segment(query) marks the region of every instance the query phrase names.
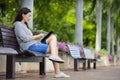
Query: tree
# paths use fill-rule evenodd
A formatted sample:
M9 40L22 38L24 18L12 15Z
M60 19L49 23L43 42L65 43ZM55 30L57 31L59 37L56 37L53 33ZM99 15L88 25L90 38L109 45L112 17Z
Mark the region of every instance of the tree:
M111 41L112 51L112 55L114 55L114 20L112 18L111 25Z
M110 50L111 44L110 46L111 40L111 34L110 36L111 30L111 24L110 26L111 20L111 9L112 8L108 7L107 14L107 48L108 54L110 54Z
M28 23L29 27L33 27L33 6L34 0L22 0L22 7L26 7L30 9L32 14L31 13L31 18L29 22Z
M119 12L120 14L120 10L119 6L120 8L119 1L120 0L108 0L104 1L105 5L104 3L105 8L104 11L106 11L107 15L107 46L106 47L108 51L108 54L111 54L111 50L113 55L115 54L114 47L115 45L116 47L117 52L116 50L117 53L118 51L119 36L120 34L119 31L120 27L119 23L120 25L119 21L120 17ZM114 43L118 43L116 45ZM116 37L115 39L113 38ZM116 42L115 41L116 38Z
M96 5L97 3L96 8L96 20L97 24L96 33L96 49L97 51L101 49L101 31L102 17L102 0L96 0Z
M81 45L82 47L83 45L83 29L82 25L83 15L83 0L77 0L76 7L76 21L75 34L75 43L77 43Z

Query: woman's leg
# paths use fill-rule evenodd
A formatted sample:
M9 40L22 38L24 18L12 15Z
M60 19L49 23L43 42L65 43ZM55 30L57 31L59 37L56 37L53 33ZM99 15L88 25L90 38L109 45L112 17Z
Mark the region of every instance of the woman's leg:
M47 51L48 52L50 52L52 56L58 56L58 52L57 43L57 39L55 35L51 35L46 41L48 43L49 47Z
M53 62L53 63L55 74L59 74L60 72L60 70L59 63L55 62Z
M64 63L64 59L63 61L58 55L58 50L57 43L57 39L55 35L51 35L46 41L48 43L49 47L47 51L48 52L52 53L51 54L51 57L50 55L49 60L55 61L60 63Z
M46 41L49 45L47 52L50 52L52 56L58 56L58 52L57 43L57 39L55 35L51 35ZM59 75L60 71L59 63L55 62L53 62L54 70L57 75L58 73Z
M58 57L58 52L57 43L57 39L55 35L51 35L46 41L49 45L47 52L50 52L52 56L54 56ZM59 63L57 62L55 62L53 61L54 70L56 75L55 76L56 78L63 77L70 77L70 76L60 71Z

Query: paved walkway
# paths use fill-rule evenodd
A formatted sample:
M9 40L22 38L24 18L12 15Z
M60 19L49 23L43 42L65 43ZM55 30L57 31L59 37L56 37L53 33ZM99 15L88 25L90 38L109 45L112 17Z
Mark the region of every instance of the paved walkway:
M96 70L92 69L83 71L84 70L78 70L80 71L76 72L72 70L65 70L64 72L70 75L72 77L68 78L53 78L54 74L52 71L50 74L50 72L45 75L47 76L43 77L41 77L37 74L39 73L34 73L22 74L24 73L20 74L16 74L16 79L13 80L120 80L120 66L110 66L108 67L97 67L97 69ZM5 77L6 76L0 76L0 80L6 80Z

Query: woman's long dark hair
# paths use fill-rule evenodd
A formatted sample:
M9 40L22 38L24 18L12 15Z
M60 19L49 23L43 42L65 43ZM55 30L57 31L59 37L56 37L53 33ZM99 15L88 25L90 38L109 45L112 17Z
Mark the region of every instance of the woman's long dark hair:
M23 8L21 8L19 12L17 14L13 22L20 21L22 21L23 17L22 18L22 14L26 14L30 12L31 12L31 10L25 7ZM27 25L28 29L29 28L27 22L24 23Z

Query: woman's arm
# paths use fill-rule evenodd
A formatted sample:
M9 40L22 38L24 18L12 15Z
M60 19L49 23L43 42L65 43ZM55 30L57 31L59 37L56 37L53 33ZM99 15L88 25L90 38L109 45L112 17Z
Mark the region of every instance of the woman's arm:
M42 32L41 34L35 35L31 37L32 40L36 40L41 39L45 36L44 35Z
M39 40L43 38L45 34L42 33L37 35L32 35L32 32L28 30L26 29L28 28L23 27L23 25L19 22L14 25L15 27L15 33L18 38L19 36L19 40L20 39L24 42L30 41L33 40L38 40L39 38Z

